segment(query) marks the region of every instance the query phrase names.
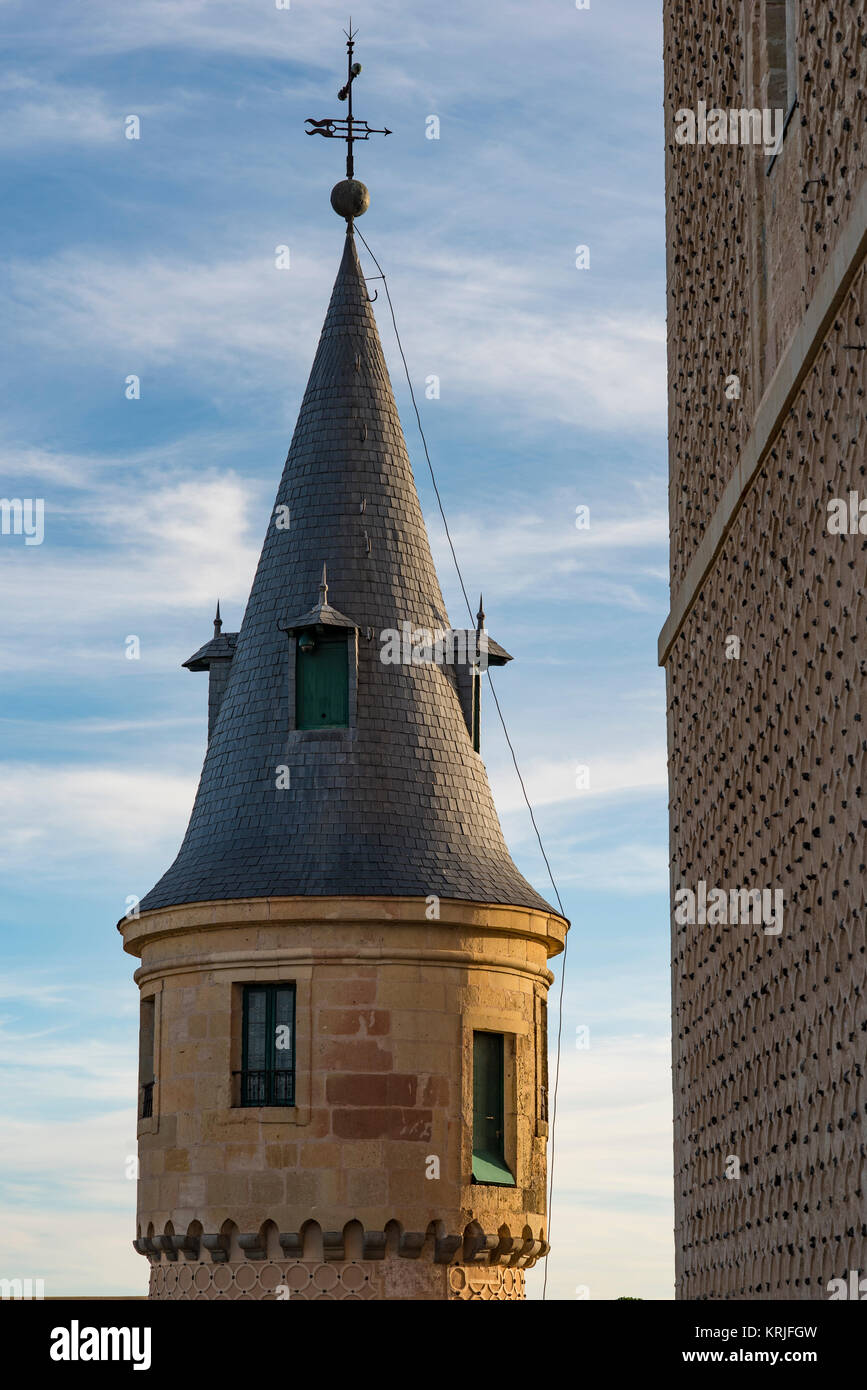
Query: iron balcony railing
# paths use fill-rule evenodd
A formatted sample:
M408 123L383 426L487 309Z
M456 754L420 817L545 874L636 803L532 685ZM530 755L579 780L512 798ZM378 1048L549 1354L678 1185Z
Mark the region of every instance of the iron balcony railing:
M285 1068L265 1070L245 1070L233 1073L240 1078L240 1106L294 1106L294 1070Z

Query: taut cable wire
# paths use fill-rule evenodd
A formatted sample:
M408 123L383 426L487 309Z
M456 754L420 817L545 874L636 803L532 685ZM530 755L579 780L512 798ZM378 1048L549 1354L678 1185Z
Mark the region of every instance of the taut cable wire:
M399 332L386 277L379 262L360 231L355 227L359 237L375 264L384 288L425 455L448 542L472 627L474 619L433 468L410 375ZM568 944L568 931L564 943L558 1002L558 1020L555 1077L551 1113L549 1190L548 1195L548 1246L550 1244L555 1154L555 1138L562 1035L563 1005L566 959ZM551 882L561 915L565 917L562 901L545 849L492 679L489 668L487 674L489 685L544 862ZM546 1298L548 1274L548 1257L546 1254L542 1298Z

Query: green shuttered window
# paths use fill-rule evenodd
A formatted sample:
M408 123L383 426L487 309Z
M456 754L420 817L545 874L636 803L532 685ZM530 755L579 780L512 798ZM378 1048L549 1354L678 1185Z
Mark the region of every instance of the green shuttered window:
M294 1106L295 1050L295 988L293 984L273 985L244 985L243 1002L243 1040L240 1102L241 1106Z
M348 645L346 632L320 634L305 631L296 639L296 728L306 729L348 726Z
M475 1183L515 1186L515 1180L505 1160L504 1049L504 1035L486 1032L473 1032L473 1145L472 1178Z

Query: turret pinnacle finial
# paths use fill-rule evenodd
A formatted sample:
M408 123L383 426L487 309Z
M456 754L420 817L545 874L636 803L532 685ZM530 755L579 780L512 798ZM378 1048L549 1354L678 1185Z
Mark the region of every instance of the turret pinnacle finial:
M220 635L222 628L222 621L220 611L219 599L217 602L216 613L214 621L214 636L216 637Z
M483 597L480 593L479 608L477 615L477 631L480 632L484 630L485 618L486 616L483 609Z
M335 185L331 193L331 204L335 211L346 219L348 232L352 230L353 219L366 211L370 202L370 195L365 185L354 177L353 143L357 140L368 140L371 134L381 133L387 136L392 132L387 128L377 129L371 128L366 120L354 118L352 108L352 86L355 79L362 71L361 64L353 61L354 38L357 31L352 31L351 21L347 35L347 82L337 95L339 100L348 102L348 113L345 119L326 118L318 120L308 117L304 123L310 127L306 133L310 135L318 134L326 138L343 138L347 143L346 179Z
M327 605L328 584L327 583L326 565L323 561L322 576L319 588L320 598L320 605L323 607Z

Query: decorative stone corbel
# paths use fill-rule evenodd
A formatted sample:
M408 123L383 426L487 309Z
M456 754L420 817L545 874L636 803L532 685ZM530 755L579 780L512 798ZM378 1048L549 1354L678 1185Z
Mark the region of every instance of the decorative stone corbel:
M402 1257L412 1259L419 1259L427 1236L423 1233L415 1233L403 1232L400 1237L398 1247L398 1254Z
M490 1263L491 1252L497 1248L500 1238L495 1234L487 1235L483 1233L473 1234L468 1232L464 1237L464 1245L463 1262L469 1264L486 1265Z
M438 1264L448 1264L452 1262L454 1256L463 1244L463 1237L459 1235L450 1235L436 1238L435 1245L434 1262Z
M211 1260L216 1263L220 1263L228 1261L229 1243L228 1236L221 1234L205 1234L202 1238L202 1245L210 1252Z
M544 1241L526 1238L508 1262L513 1267L523 1267L530 1263L534 1263L537 1258L547 1251L548 1247Z
M187 1256L192 1259L198 1259L200 1251L200 1243L198 1235L174 1235L170 1237L171 1242L176 1254L182 1251Z
M363 1236L363 1258L367 1260L380 1260L385 1258L387 1241L385 1231L366 1231Z
M345 1244L343 1231L327 1231L322 1233L324 1258L328 1262L345 1260Z

